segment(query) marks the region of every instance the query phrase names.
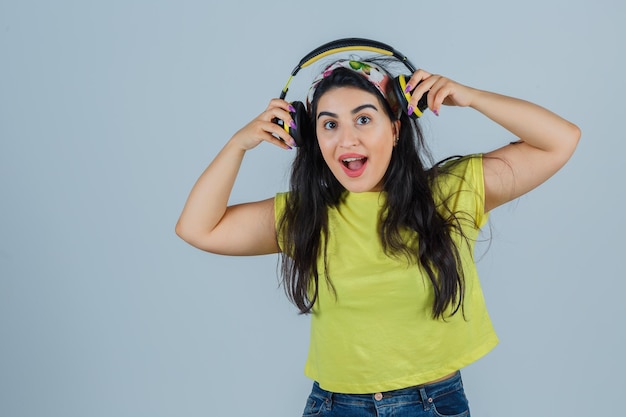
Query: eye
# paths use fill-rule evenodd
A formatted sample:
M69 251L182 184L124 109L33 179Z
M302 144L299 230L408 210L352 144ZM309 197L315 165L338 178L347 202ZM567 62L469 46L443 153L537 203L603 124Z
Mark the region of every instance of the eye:
M324 129L329 130L334 129L336 127L336 123L333 121L326 121L323 125Z
M371 119L370 118L370 117L362 115L363 116L359 116L356 120L357 124L361 125L369 123Z

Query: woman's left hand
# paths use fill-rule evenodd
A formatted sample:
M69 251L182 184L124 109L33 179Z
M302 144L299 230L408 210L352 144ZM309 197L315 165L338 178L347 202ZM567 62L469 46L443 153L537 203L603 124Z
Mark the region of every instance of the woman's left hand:
M423 94L427 94L427 105L438 116L441 105L468 106L481 113L513 134L518 140L487 153L482 157L484 177L485 201L485 212L514 199L535 188L549 178L565 164L575 150L581 134L578 127L552 112L531 102L465 86L442 76L431 74L423 70L418 70L413 74L408 83L412 96L409 102L409 115L417 105Z
M434 114L438 115L441 105L457 106L464 107L470 106L473 98L477 90L458 83L448 78L419 69L411 77L407 83L407 87L411 92L412 96L408 106L414 110L423 94L427 94L427 100L428 106Z

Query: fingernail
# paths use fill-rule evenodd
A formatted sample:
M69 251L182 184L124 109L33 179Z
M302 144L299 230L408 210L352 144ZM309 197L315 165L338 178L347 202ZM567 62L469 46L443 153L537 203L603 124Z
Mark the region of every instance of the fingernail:
M439 113L437 109L432 109L432 112L437 116L439 116Z
M293 113L297 112L296 111L296 110L290 103L289 107L289 111Z
M292 150L292 147L286 144L287 150Z
M411 91L411 87L408 83L405 88L404 92L408 92L407 93Z
M409 105L408 110L407 112L409 116L413 114L414 108L413 110L413 106Z
M294 121L292 119L289 124L290 127L294 129L297 127Z

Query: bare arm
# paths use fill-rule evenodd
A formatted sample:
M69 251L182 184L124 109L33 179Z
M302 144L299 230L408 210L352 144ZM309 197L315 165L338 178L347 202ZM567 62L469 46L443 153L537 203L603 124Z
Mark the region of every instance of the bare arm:
M265 141L272 143L284 149L290 149L286 143L277 139L272 135L280 135L292 144L293 140L281 127L271 121L274 117L290 122L289 104L283 100L274 99L264 112L235 134L218 154L198 179L191 191L176 226L176 234L190 244L205 251L228 255L258 255L278 252L275 229L273 198L261 201L229 206L228 201L246 151Z
M537 187L557 172L569 159L577 146L581 133L578 127L548 110L530 102L464 86L446 78L419 70L413 76L410 82L414 85L421 80L425 80L415 89L413 102L429 89L428 104L436 115L442 104L472 107L503 127L519 138L519 142L507 145L486 154L483 160L485 188L485 212L520 196Z
M473 107L511 132L520 139L520 142L509 144L486 154L483 162L485 179L486 211L512 200L539 186L564 166L574 152L579 140L581 133L578 127L546 109L526 101L486 92L478 92L472 106Z

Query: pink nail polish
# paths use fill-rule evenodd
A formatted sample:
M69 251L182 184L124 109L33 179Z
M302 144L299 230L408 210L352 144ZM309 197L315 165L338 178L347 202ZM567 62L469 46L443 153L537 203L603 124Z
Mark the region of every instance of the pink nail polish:
M296 129L297 126L296 125L294 121L292 119L289 124L290 127L294 129Z
M407 84L404 91L405 92L407 93L411 91L411 86L408 84Z
M407 113L408 113L409 116L413 114L414 108L413 110L413 106L409 106L408 109Z
M290 103L289 107L289 111L292 113L295 113L296 111L296 110Z

